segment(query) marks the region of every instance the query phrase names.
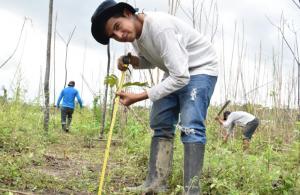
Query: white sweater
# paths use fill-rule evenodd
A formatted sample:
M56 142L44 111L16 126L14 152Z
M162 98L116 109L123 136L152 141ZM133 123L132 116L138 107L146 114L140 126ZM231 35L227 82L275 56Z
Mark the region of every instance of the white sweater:
M160 83L147 90L150 100L155 101L187 85L190 79L190 75L205 74L213 76L218 76L218 64L216 52L209 40L186 23L171 15L159 12L147 12L145 16L141 36L132 43L135 50L140 58L140 68L153 68L157 67L165 72L164 76L164 80Z
M247 123L255 119L255 116L249 113L242 111L234 111L236 112L231 112L228 116L227 120L224 123L223 121L223 126L226 128L229 133L232 133L233 129L235 125L242 127L246 126Z

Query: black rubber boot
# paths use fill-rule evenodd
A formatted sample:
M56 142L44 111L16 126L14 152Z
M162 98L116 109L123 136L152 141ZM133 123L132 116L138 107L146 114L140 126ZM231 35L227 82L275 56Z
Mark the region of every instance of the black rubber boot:
M66 132L67 132L67 129L66 124L62 124L62 130Z
M203 162L204 158L205 146L204 144L196 143L185 143L184 146L184 194L187 195L199 195L201 192L199 185L199 179L202 172Z
M69 132L70 127L72 119L73 118L68 118L66 128L66 132Z
M173 155L173 139L161 138L157 137L153 137L152 139L150 151L150 156L148 170L148 174L143 184L139 186L126 188L127 191L135 192L154 193L166 192L167 190L167 184L168 178L171 172L172 163Z

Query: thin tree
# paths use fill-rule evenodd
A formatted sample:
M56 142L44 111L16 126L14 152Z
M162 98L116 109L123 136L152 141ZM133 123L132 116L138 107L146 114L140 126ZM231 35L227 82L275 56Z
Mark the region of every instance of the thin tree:
M244 81L242 71L242 66L245 52L245 48L244 43L245 45L244 36L244 26L243 24L243 29L241 41L238 33L237 38L237 61L238 59L237 68L237 73L236 82L234 86L236 87L235 89L234 98L237 99L237 91L238 87L239 79L241 79L242 89L244 93L244 101L247 102L247 98L245 96L246 93Z
M56 34L57 18L57 14L56 12L55 18L54 33L53 49L53 94L54 92L53 101L54 105L55 105L56 95L56 91L55 93L56 87L56 62L55 64L56 60L55 62L56 58L55 54L56 44Z
M168 9L169 7L168 13L172 14L170 15L175 15L177 11L180 4L180 0L168 0Z
M82 75L84 75L85 62L86 58L86 53L87 45L85 40L85 45L84 49L83 58L82 71ZM83 82L84 82L82 77L82 81L81 85L82 83L81 88L81 99L83 96Z
M298 8L300 9L300 0L298 0L299 2L294 1L296 0L292 0L292 1L297 7Z
M14 55L18 48L20 43L21 38L23 33L24 27L26 23L26 21L30 18L25 17L23 23L20 34L18 39L17 44L11 55L0 65L0 69L5 66Z
M49 0L49 10L48 23L47 50L46 69L45 73L44 88L45 101L44 116L44 128L45 132L48 132L49 124L49 86L50 68L51 50L51 43L52 27L52 23L53 5L53 0Z
M87 86L88 89L93 96L94 98L98 96L90 86L86 79L85 78L83 74L81 74L82 79L83 83Z
M44 102L43 96L44 98L43 90L44 92L43 87L43 69L41 64L40 66L40 72L39 76L40 74L39 80L39 84L37 96L37 102L39 106L41 102Z
M234 31L232 46L231 55L230 61L230 65L228 70L229 70L229 78L228 76L229 80L231 78L233 78L233 71L230 71L231 70L233 69L234 54L235 52L236 39L237 35L237 23L235 20ZM232 89L232 87L231 89L229 84L227 87L227 88L228 95L229 93L232 98L234 94L234 93Z
M221 38L222 42L222 50L221 50L222 52L220 56L221 56L221 64L226 64L225 57L225 44L224 31L223 26L222 24L221 32L222 38L221 36L222 40ZM224 68L223 73L224 90L224 95L225 101L228 99L227 89L226 74L226 69L223 65L222 67ZM223 101L221 96L220 99L221 97L221 102L223 102L224 100ZM221 93L222 95L222 92Z
M297 35L296 31L293 31L295 38L295 50L293 49L286 36L284 30L282 26L278 26L272 22L270 18L267 17L268 21L278 30L281 35L284 42L288 48L292 55L294 59L297 64L298 68L298 115L297 120L300 121L300 62L298 46L298 42ZM283 19L282 19L283 21L285 20ZM282 24L285 25L285 24L286 23Z
M25 38L23 46L21 49L21 53L19 61L17 65L17 67L11 82L10 85L10 89L13 90L16 88L12 85L16 84L17 87L19 81L23 79L21 78L22 76L21 65L23 57L25 45L26 45L26 35Z
M108 84L106 81L105 87L105 91L103 100L102 111L102 117L100 133L99 138L102 139L103 139L103 137L105 126L106 113L107 101L108 88ZM110 43L108 43L107 48L107 58L108 56L107 68L106 77L110 76L109 75L110 65L111 56L110 55Z
M57 33L60 38L62 39L66 46L65 55L65 77L64 88L66 87L67 77L67 71L68 73L67 68L68 51L69 45L75 31L76 27L76 25L73 30L69 36L68 40L66 42L64 39L59 33Z

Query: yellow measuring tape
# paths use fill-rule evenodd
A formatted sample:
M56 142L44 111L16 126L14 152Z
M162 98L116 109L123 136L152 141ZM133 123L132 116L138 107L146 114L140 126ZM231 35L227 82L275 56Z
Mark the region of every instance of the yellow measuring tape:
M99 187L98 191L98 195L101 195L104 181L105 174L107 163L109 157L109 153L111 142L113 130L115 122L119 104L119 101L120 97L118 96L116 96L114 102L113 111L110 128L109 130L108 139L105 151L104 159L101 173ZM122 88L125 78L125 71L122 71L121 78L118 85L117 92L120 92ZM128 67L127 63L123 65L126 67Z

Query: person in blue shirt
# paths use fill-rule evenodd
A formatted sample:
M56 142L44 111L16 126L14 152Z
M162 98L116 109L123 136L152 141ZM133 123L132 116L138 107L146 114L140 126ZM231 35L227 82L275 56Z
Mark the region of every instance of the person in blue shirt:
M63 98L63 101L61 107L61 120L62 128L65 132L69 132L69 128L72 120L72 115L74 111L75 105L75 97L76 97L80 105L80 108L82 108L82 101L79 94L78 90L74 88L75 84L75 81L71 81L68 83L68 87L64 88L61 92L57 102L57 108L60 108L60 103Z

